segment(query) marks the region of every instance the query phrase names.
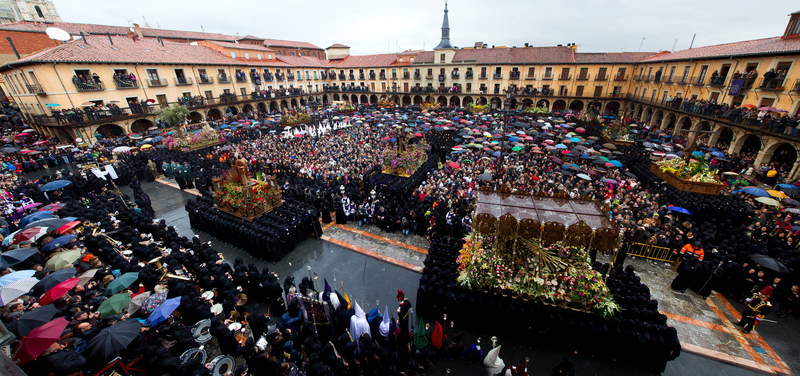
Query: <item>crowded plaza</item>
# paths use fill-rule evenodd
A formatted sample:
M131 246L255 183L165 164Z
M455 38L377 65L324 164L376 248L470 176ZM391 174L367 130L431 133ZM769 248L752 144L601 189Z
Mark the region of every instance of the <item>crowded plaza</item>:
M795 95L800 89L800 11L792 14L783 36L660 52L579 52L576 44L541 47L451 46L449 8L445 3L439 44L432 50L407 50L390 54L350 55L350 47L336 42L326 49L304 42L149 28L19 20L0 24L14 53L0 63L4 98L0 103L0 235L0 373L12 375L275 375L286 376L379 375L790 375L800 370L795 339L800 329L800 101ZM53 44L22 42L21 31Z

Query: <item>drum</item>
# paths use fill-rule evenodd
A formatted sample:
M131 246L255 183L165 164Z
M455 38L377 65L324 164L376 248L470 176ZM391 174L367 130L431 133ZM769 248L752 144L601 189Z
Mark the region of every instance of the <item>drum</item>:
M194 338L196 342L200 344L204 344L214 337L210 334L211 319L205 319L196 323L192 328L192 333Z
M191 360L198 360L201 364L205 364L207 358L207 354L205 350L201 348L191 348L182 353L179 358L181 360L181 364L185 364Z
M220 355L211 360L209 369L211 370L211 376L224 376L229 373L232 373L235 369L235 361L232 357L225 355Z

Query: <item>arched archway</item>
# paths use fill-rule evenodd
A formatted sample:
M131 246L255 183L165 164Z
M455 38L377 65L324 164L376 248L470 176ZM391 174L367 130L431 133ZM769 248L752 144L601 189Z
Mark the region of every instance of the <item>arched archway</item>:
M643 122L649 123L652 117L653 113L653 109L649 107L645 110L645 114L643 120L645 121Z
M192 123L198 123L203 121L203 116L200 112L194 111L193 111L189 113L188 118L189 122Z
M714 146L723 149L728 147L733 139L734 135L733 131L728 127L722 127L718 138Z
M797 160L797 149L789 143L783 142L784 143L779 143L772 146L766 151L767 155L764 157L768 157L771 164L777 164L788 172L790 171Z
M390 98L390 102L395 103L393 104L398 104L400 103L400 99L398 95L392 95Z
M446 97L442 96L440 96L437 98L437 102L440 106L445 107L449 106L448 105L448 103Z
M425 97L425 102L428 103L432 103L434 102L434 98L431 96L429 95Z
M456 96L452 96L450 99L450 107L457 108L461 106L460 100L461 99Z
M525 99L523 99L522 103L523 109L526 109L532 106L533 106L533 102L531 99L527 98Z
M281 100L280 103L280 110L283 111L287 110L289 108L286 100Z
M488 101L486 97L479 97L478 102L479 105L487 105L488 103Z
M635 112L635 116L637 119L641 119L643 112L644 108L640 105L636 108Z
M253 106L250 104L245 104L242 108L242 112L247 113L252 113L253 111Z
M652 120L653 121L649 124L652 126L660 126L662 121L663 121L664 113L662 110L657 110L654 114Z
M548 100L544 99L540 99L536 104L537 107L540 108L550 108L550 104Z
M745 136L742 142L741 147L739 150L739 153L744 154L755 154L759 152L762 146L761 139L757 136L752 134L748 134L750 135Z
M413 97L413 104L416 105L421 105L423 102L423 98L420 96L418 95Z
M574 112L579 112L583 110L584 105L583 101L579 100L574 100L576 101L571 102L568 108Z
M493 97L491 100L491 108L496 109L501 109L502 107L502 101L501 99L497 97Z
M341 100L339 94L333 94L333 100L335 101L339 101Z
M368 95L362 94L360 97L360 101L359 103L363 104L367 104L369 100L367 96Z
M675 127L676 122L676 118L675 114L671 113L670 113L662 124L661 129L668 130L672 131Z
M602 106L601 102L597 101L593 101L588 104L587 110L590 111L597 113L599 113L601 112Z
M354 104L358 104L358 96L356 94L352 94L350 97L351 102Z
M619 102L615 101L611 101L606 104L604 112L607 115L617 116L619 114L620 104Z
M329 104L329 100L327 94L322 96L321 101L323 105L327 105Z
M403 106L407 106L412 104L412 100L410 96L406 95L405 94L402 98L402 104Z
M372 94L369 98L369 103L372 104L377 104L378 102L378 97L376 95Z
M517 99L512 97L508 101L508 105L510 109L514 110L516 109L518 104Z
M114 138L119 137L124 135L124 128L116 124L103 124L96 129L94 133L100 134L104 138Z
M563 100L559 100L561 99L554 101L552 107L552 111L556 112L560 112L566 109L566 102Z
M684 137L688 137L690 135L687 131L691 130L692 126L692 119L686 116L682 118L681 118L678 123L678 127L677 131Z
M270 112L278 112L279 110L278 103L274 101L273 101L269 103L269 108Z
M712 128L711 124L707 121L701 121L693 126L693 131L696 131L692 134L690 134L690 137L695 136L695 144L702 145L708 145L711 137L712 132Z
M212 121L221 120L222 118L222 114L220 110L216 108L211 108L207 113L206 119L210 120L214 120Z
M306 102L305 98L300 98L299 101L299 105L303 107L305 107L307 102Z
M226 114L237 115L239 112L239 110L234 106L230 106L226 108Z
M132 123L131 126L131 132L136 133L146 133L150 127L155 127L155 124L151 121L147 119L138 119Z
M256 107L259 112L263 113L267 112L267 108L265 103L263 102L259 102Z
M290 101L290 108L294 109L297 108L298 104L296 99L292 98Z

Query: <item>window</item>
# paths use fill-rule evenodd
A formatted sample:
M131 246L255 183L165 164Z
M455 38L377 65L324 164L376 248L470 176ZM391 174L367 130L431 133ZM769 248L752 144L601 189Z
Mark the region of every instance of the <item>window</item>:
M603 92L603 86L596 86L594 90L594 97L601 97Z
M582 67L581 69L580 67L579 78L580 79L587 79L588 77L588 68L586 67Z
M467 82L469 83L466 83L466 92L468 93L472 91L471 83Z
M681 81L685 83L688 77L691 67L687 65L687 66L684 67L684 71L683 72Z
M584 86L580 85L576 87L576 90L575 95L579 97L583 96L584 88Z
M701 84L705 81L705 77L707 73L708 69L708 65L702 65L701 68L698 79L697 83Z
M273 55L269 54L268 53L267 57L270 61L271 60L273 59Z
M675 70L676 70L676 66L672 66L670 69L669 75L667 81L670 82L671 82L674 76Z
M146 72L149 80L154 81L159 81L159 77L157 69L146 69Z
M237 55L236 52L231 52L231 57L235 59L236 57L237 59Z
M261 60L262 59L262 55L260 54L255 55L257 56L257 59Z
M168 105L168 101L166 95L164 94L157 94L156 97L157 101L160 105L165 107Z
M486 67L481 67L481 77L484 78L486 77L487 71Z
M36 12L38 16L38 17L43 18L45 17L43 13L41 8L37 5L38 6L34 6Z
M567 86L563 85L562 84L559 88L559 94L560 96L564 96L568 95L568 91Z
M534 78L535 74L535 67L530 67L528 68L527 77L530 78Z
M551 78L552 78L552 67L546 67L545 69L544 78L548 79Z
M597 75L598 79L603 80L607 79L606 78L607 72L607 68L605 67L600 67Z
M247 96L247 89L245 88L240 88L240 92L242 96Z
M211 90L208 90L204 92L206 99L211 99L213 98L213 94Z
M440 63L445 63L446 61L446 54L442 53L441 55L440 53Z

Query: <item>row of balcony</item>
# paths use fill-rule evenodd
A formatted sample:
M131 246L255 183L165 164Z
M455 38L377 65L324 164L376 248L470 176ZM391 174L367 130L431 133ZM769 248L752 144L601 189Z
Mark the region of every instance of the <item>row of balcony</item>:
M665 78L657 76L638 75L634 77L634 81L641 82L648 82L679 85L691 85L701 87L707 86L721 88L732 86L734 85L733 80L726 84L726 77L709 77L704 76L684 77L679 78L669 77ZM771 91L782 92L788 90L792 92L800 92L800 80L795 80L794 84L786 87L786 79L772 78L770 79L762 78L759 85L755 85L755 88L764 91ZM739 90L748 90L753 89L755 84L758 79L754 78L742 78L743 82L739 85Z

